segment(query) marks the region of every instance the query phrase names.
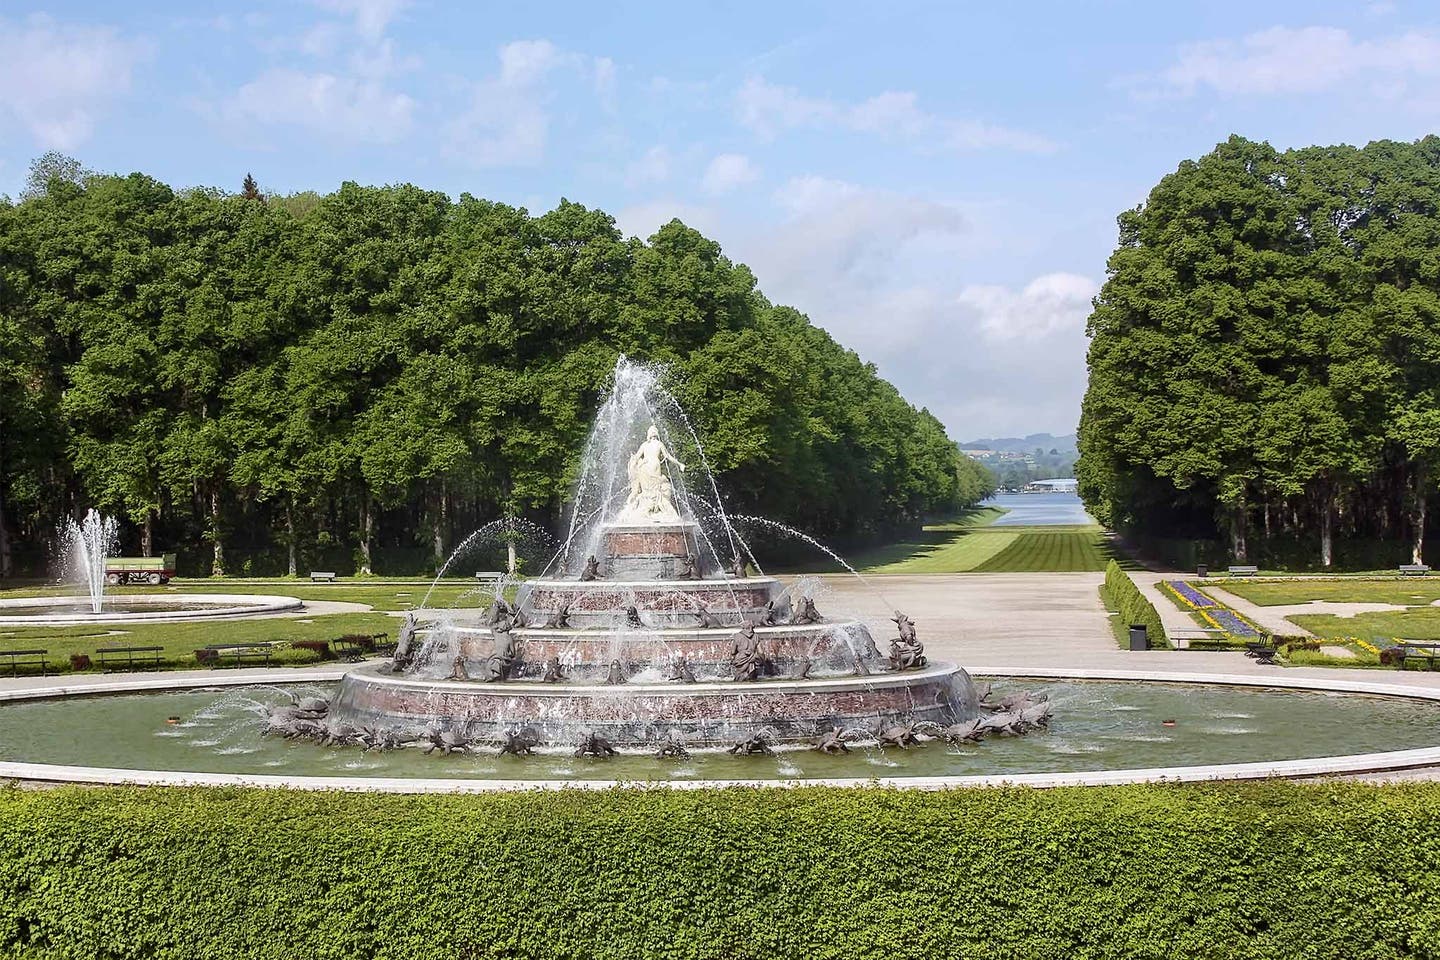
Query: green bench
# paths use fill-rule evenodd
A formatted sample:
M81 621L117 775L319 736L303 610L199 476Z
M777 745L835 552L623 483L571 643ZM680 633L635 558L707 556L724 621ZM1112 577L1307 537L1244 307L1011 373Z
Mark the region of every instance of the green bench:
M164 662L162 646L118 646L97 648L95 658L103 670L131 670L149 667L159 668Z
M1440 659L1440 643L1429 642L1399 641L1395 646L1399 668L1405 670L1407 661L1414 660L1423 662L1429 669L1434 670Z
M8 658L9 675L13 677L18 675L19 668L37 668L42 676L47 673L47 650L39 649L33 650L10 650L0 651L0 657Z
M202 665L214 667L223 666L228 658L236 667L248 662L259 663L269 665L277 645L270 642L214 644L195 650L196 662Z

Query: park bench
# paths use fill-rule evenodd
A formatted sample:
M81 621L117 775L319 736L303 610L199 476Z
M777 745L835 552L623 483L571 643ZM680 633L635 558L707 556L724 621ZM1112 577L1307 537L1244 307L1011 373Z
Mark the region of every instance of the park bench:
M503 581L505 574L497 571L476 572L475 579L483 586L488 586L493 587L497 586Z
M33 667L38 668L42 676L47 672L46 650L37 649L33 650L12 650L0 651L0 657L8 658L10 677L18 676L18 670L22 667Z
M1232 565L1228 567L1228 574L1232 577L1253 576L1258 574L1258 566L1250 565Z
M1440 643L1407 641L1401 641L1396 644L1395 648L1397 652L1396 656L1400 669L1404 670L1407 660L1413 660L1424 661L1429 669L1435 669L1437 662L1440 662Z
M312 582L330 582L332 583L336 581L336 573L332 571L311 571L309 575Z
M359 662L363 657L364 649L360 638L347 636L334 639L330 643L331 649L339 660L347 662Z
M1252 642L1246 644L1246 656L1254 658L1259 664L1274 665L1276 656L1279 652L1278 648L1268 641Z
M1405 564L1398 567L1398 571L1403 576L1427 576L1430 570L1430 566L1423 564Z
M201 665L222 666L227 658L237 666L245 662L257 662L270 665L276 644L267 642L256 643L214 644L195 650L196 661Z
M96 659L103 670L135 669L139 667L160 667L163 662L163 646L121 646L119 647L100 647L95 651Z

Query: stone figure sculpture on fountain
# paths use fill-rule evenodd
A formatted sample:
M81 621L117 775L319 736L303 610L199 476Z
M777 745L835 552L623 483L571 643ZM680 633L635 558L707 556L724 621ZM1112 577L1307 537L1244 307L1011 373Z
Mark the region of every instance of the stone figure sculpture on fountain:
M666 470L667 463L673 465L684 473L685 467L668 449L660 438L658 429L652 424L648 430L646 439L629 458L627 470L630 483L629 496L615 521L622 523L678 523L682 520L673 502L673 487Z

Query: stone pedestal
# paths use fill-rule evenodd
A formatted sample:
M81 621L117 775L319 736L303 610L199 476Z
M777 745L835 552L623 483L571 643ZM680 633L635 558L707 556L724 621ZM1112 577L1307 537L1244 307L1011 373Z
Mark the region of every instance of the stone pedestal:
M691 522L669 523L612 525L605 528L603 541L605 554L602 569L607 579L625 581L674 579L680 571L687 556L700 557L698 524Z

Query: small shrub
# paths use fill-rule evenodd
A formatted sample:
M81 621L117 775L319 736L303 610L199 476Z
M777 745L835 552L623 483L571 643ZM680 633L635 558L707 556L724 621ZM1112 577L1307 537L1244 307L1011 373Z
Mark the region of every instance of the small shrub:
M315 652L317 660L328 660L334 658L328 641L320 640L297 640L290 643L290 649L308 650Z
M321 662L323 658L321 653L307 646L303 647L297 644L290 647L276 651L272 656L272 662L277 664L294 666L312 664Z

